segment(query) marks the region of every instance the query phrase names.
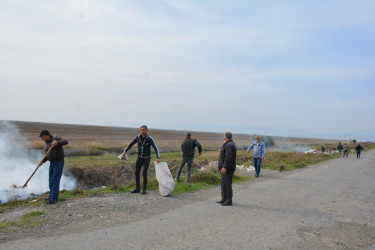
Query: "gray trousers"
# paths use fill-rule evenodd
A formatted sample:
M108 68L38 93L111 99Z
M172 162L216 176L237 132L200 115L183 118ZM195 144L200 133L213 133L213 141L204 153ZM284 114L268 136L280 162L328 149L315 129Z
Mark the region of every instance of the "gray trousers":
M232 201L233 194L232 185L232 181L234 173L232 172L228 172L225 174L221 174L221 196L222 200L226 201L231 203Z
M191 167L193 163L194 156L189 157L183 156L179 167L178 170L177 177L176 175L176 180L179 181L179 178L182 171L183 166L187 163L187 182L190 183L191 171Z

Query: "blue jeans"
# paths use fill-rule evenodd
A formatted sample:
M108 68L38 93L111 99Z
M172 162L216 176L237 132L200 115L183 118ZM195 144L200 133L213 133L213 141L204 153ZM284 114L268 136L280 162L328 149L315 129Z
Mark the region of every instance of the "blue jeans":
M256 176L259 176L260 172L262 159L260 158L254 157L254 164Z
M59 190L60 186L60 181L62 176L64 164L64 160L59 160L61 161L51 162L50 161L49 174L49 186L50 192L49 199L51 200L58 201Z

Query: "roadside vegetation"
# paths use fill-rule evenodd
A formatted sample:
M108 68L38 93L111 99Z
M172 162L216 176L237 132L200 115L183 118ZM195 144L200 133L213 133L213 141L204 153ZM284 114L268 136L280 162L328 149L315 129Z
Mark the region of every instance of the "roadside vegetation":
M320 145L313 145L310 147L316 149L318 153L282 152L267 152L266 159L262 164L262 168L267 169L278 170L281 165L284 171L292 170L314 164L331 159L337 158L336 150L337 144L325 144L326 154L320 153ZM80 149L86 152L91 149L92 152L105 151L105 153L98 155L87 155L66 157L66 168L70 170L74 168L84 168L93 171L98 168L114 168L123 165L135 165L136 157L135 151L130 152L129 161L120 161L117 157L122 151L124 147L115 147L107 148L95 143L91 143ZM218 153L216 148L212 147L214 151L203 151L202 155L195 158L192 171L191 184L186 183L186 177L181 176L180 182L176 183L174 194L179 194L189 192L193 192L200 189L209 188L220 184L221 179L219 171L212 167L200 172L201 166L206 166L213 161L217 161ZM59 202L75 198L84 197L89 197L111 193L121 193L128 192L136 187L134 179L126 183L121 183L115 179L107 186L87 189L61 190ZM39 206L43 204L47 194L22 200L15 200L0 204L0 213L4 210L25 206ZM161 153L161 160L167 162L173 176L175 177L179 163L181 159L181 151L175 152L170 147L167 152ZM252 152L247 154L246 150L238 149L237 165L243 165L246 167L253 165ZM149 172L148 190L158 190L158 183L155 177L155 171L151 164ZM240 175L236 171L233 181L238 182L251 180L254 177L247 175ZM370 150L375 148L375 143L366 142L361 144L365 151ZM350 147L353 151L356 144L350 144ZM186 165L182 171L186 174ZM153 153L152 159L156 159ZM34 146L40 147L40 144Z
M46 223L46 220L43 220L42 217L44 214L44 212L39 211L35 211L33 212L27 213L21 216L18 220L12 221L4 221L0 222L0 230L7 228L29 228L42 225Z

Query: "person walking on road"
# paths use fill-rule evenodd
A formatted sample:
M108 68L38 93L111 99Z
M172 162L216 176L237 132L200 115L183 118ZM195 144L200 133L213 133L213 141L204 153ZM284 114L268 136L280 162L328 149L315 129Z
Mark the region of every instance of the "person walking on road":
M49 153L44 159L38 166L40 166L46 162L47 160L50 161L49 172L49 187L50 191L48 200L46 204L50 205L54 204L58 202L59 191L60 187L60 181L62 176L64 165L64 159L65 155L64 153L63 146L68 144L68 141L62 138L56 136L52 136L48 130L42 130L39 135L45 143L45 154L52 147L53 147Z
M231 206L232 204L233 191L232 188L232 181L234 173L236 169L236 158L237 148L235 144L232 139L232 135L230 132L226 132L224 136L224 143L221 148L219 152L218 164L218 168L221 174L221 200L216 202L224 206Z
M261 168L261 163L265 156L265 144L261 140L260 135L256 135L256 140L252 142L252 144L248 147L247 152L251 152L249 151L254 148L253 153L254 162L255 172L255 177L259 177L260 172Z
M361 144L358 144L355 149L357 154L357 158L360 158L361 151L364 150L362 146L359 145Z
M183 155L182 158L181 162L179 166L176 178L176 181L179 181L179 178L181 174L183 166L187 163L187 183L190 183L191 173L191 167L193 163L195 147L197 147L199 152L199 157L202 153L202 149L201 145L196 139L192 139L190 133L188 132L184 141L182 142L181 147Z
M158 164L160 161L160 156L159 151L156 144L154 140L151 136L147 135L148 129L146 125L142 125L140 128L140 134L136 136L130 144L124 149L123 155L124 157L135 143L139 144L138 145L138 156L136 162L136 169L135 173L136 181L136 188L131 192L132 194L136 193L140 193L140 172L143 165L143 187L142 194L147 194L147 175L151 157L151 145L154 149L157 157Z
M345 143L344 144L344 151L343 158L345 158L345 154L348 159L349 146Z
M339 152L339 159L341 156L341 152L343 149L343 144L342 146L341 142L339 142L337 148Z

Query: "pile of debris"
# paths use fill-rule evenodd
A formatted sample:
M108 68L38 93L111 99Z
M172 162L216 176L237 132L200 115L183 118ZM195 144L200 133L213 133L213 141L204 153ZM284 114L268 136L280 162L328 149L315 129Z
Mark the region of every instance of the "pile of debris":
M212 162L207 162L207 164L201 166L201 169L200 167L199 171L203 171L212 168L217 168L218 166L218 161L210 161ZM236 171L243 171L248 172L255 171L255 168L251 165L248 167L247 167L244 165L236 165Z

